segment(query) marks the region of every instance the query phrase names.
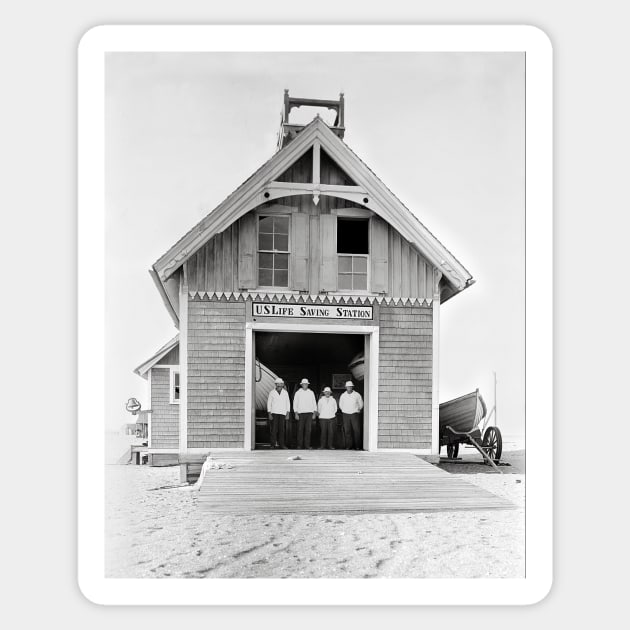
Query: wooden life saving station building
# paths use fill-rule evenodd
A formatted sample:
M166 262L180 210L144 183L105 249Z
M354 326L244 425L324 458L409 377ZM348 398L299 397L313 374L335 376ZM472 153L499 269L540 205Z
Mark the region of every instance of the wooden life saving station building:
M439 453L438 338L441 305L474 282L466 269L344 142L344 95L337 100L292 98L286 90L276 153L209 214L181 238L152 266L151 274L179 334L134 371L150 383L149 450L153 464L183 462L217 449L254 449L264 447L266 410L263 406L276 374L284 378L291 398L301 378L308 377L317 396L328 385L338 398L346 378L352 378L364 399L363 442L364 450L408 450L421 454ZM306 104L336 111L336 121L330 126L319 116L306 125L290 123L291 110Z

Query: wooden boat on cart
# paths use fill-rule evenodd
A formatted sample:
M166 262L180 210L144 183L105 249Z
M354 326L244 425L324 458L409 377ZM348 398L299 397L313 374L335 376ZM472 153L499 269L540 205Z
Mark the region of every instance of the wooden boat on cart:
M268 422L267 421L267 401L269 394L275 387L275 379L279 376L256 358L255 363L255 423L256 427L255 438L256 442L268 443L270 439Z
M278 376L271 370L257 359L256 358L255 367L255 405L256 411L260 411L266 414L267 406L267 401L269 394L275 387L275 381Z
M502 453L502 437L499 428L495 426L488 426L487 406L478 389L473 392L441 404L439 408L440 440L440 451L443 445L447 447L447 455L449 459L457 459L460 443L475 446L489 463L499 461Z

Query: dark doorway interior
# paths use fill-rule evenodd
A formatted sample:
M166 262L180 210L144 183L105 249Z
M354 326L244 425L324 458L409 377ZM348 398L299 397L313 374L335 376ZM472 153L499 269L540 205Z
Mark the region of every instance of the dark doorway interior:
M353 380L356 389L365 399L364 382L353 377L348 366L355 357L365 351L365 336L356 334L336 334L273 332L255 332L255 347L256 361L284 380L291 402L302 378L307 378L317 400L327 385L333 389L333 395L337 401L344 390L343 384L347 378ZM256 408L256 448L269 448L269 434L266 409ZM316 449L319 445L319 428L316 422L310 444ZM255 375L257 388L262 387L258 368ZM267 382L263 393L265 398L269 393L265 390L271 388ZM339 447L342 447L343 436L338 436ZM288 446L295 448L290 439ZM291 432L294 441L296 432Z

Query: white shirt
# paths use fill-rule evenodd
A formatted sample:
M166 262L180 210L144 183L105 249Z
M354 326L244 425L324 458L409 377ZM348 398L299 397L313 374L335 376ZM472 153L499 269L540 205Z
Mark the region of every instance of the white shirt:
M293 409L294 413L313 413L317 411L317 406L314 393L309 389L305 390L301 388L294 394L293 405Z
M278 414L286 416L290 410L290 401L286 389L283 389L279 394L275 388L269 393L267 404L267 409L268 413Z
M361 411L363 407L363 401L361 396L358 392L354 391L351 394L346 391L341 395L339 402L339 408L341 409L342 413L349 414L357 413Z
M335 398L332 396L327 397L324 395L319 399L317 407L318 412L321 419L331 419L335 417L338 407Z

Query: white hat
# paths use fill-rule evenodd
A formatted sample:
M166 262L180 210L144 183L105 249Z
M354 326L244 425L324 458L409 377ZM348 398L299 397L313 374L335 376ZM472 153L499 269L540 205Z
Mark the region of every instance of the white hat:
M303 378L300 383L300 385L306 384L308 385L311 383L307 380L309 379Z
M346 381L345 386L346 387L351 386L349 387L354 387L354 385L352 381Z
M276 385L284 385L284 382L282 378L276 378L274 382L275 382Z
M332 393L332 391L330 387L326 386L323 391L325 393L327 392Z

